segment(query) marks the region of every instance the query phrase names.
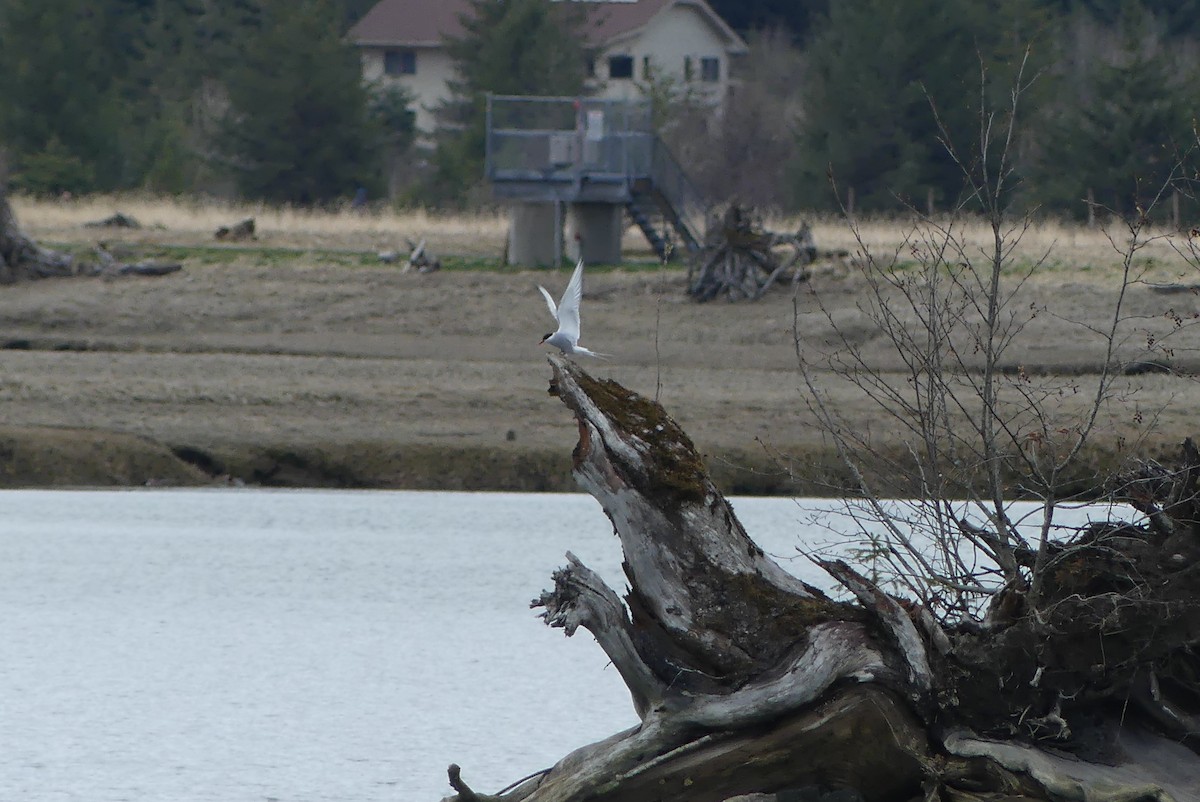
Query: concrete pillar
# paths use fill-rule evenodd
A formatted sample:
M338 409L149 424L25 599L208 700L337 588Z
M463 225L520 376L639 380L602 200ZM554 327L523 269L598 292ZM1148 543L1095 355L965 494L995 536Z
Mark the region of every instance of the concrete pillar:
M566 251L570 260L575 261L582 257L587 264L618 264L621 260L621 241L624 228L623 206L615 203L571 203L568 207L566 218Z
M513 265L534 266L554 266L557 260L556 250L559 244L557 228L558 216L554 203L516 203L511 206L508 246L508 263Z

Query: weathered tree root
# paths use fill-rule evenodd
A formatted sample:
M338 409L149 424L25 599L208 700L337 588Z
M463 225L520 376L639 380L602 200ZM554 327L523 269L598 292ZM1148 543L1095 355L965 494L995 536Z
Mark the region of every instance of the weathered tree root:
M730 301L745 299L758 300L788 271L792 271L794 283L808 278L806 266L814 261L817 252L808 223L801 225L795 233L781 234L765 230L753 211L735 203L730 205L718 219L710 220L704 248L693 259L688 272L688 294L700 303L723 296ZM785 259L777 258L775 250L782 246L791 247L791 254Z
M853 789L867 802L901 800L1134 802L1200 800L1200 757L1196 753L1200 702L1200 542L1192 447L1185 470L1140 502L1164 520L1147 532L1126 524L1095 527L1070 543L1056 545L1040 599L1025 600L1010 617L948 628L920 607L894 599L842 561L818 561L858 602L839 603L785 572L749 539L725 498L712 485L688 436L656 405L615 383L595 380L565 358L552 357L552 391L576 414L580 433L572 470L579 484L599 500L622 544L630 589L624 600L574 556L554 575L555 587L534 601L546 623L572 634L581 626L592 633L628 684L641 724L574 752L550 768L491 798L475 793L452 771L456 802L488 800L543 802L717 802L745 794L774 794L798 788ZM1096 665L1090 637L1109 643L1111 662Z
M162 276L182 269L182 264L150 261L127 264L116 259L102 244L94 250L94 260L78 258L73 255L42 247L20 230L4 189L0 185L0 284L11 284L19 281L80 276L114 277L135 275L142 276Z

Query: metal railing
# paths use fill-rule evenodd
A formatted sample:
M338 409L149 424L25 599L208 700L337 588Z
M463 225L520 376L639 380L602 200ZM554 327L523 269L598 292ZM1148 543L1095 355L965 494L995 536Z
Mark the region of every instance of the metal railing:
M585 196L595 200L597 185L604 185L606 202L629 202L642 193L659 196L655 202L691 249L702 242L708 205L669 150L654 132L649 102L593 98L503 96L487 96L485 174L490 181L507 184L508 191L535 200L575 200Z
M648 105L644 102L587 98L494 96L487 98L486 174L491 180L578 181L583 175L592 180L624 180L631 176L647 176L651 168L653 136Z
M656 190L661 193L678 218L677 223L683 227L693 240L692 245L702 244L708 211L708 204L702 194L692 183L681 166L662 140L655 136L653 142L651 170L650 178Z

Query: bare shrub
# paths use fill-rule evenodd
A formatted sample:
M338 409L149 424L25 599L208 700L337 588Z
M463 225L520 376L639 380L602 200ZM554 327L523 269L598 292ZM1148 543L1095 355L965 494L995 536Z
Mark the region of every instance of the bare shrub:
M1013 592L1035 609L1049 571L1079 533L1062 527L1062 512L1113 487L1113 477L1096 466L1089 446L1102 433L1119 446L1113 461L1129 460L1148 444L1156 411L1137 405L1138 380L1126 374L1132 354L1145 361L1170 360L1170 334L1185 322L1131 313L1127 296L1153 266L1139 257L1144 248L1169 235L1154 232L1147 223L1149 209L1123 222L1117 216L1105 235L1122 262L1118 279L1096 291L1105 293L1093 316L1064 322L1092 343L1093 365L1085 375L1053 375L1026 361L1036 354L1048 355L1040 319L1059 315L1054 300L1039 292L1039 274L1054 268L1051 248L1031 257L1018 255L1033 219L1009 217L1020 105L1029 77L1020 77L1005 108L994 110L981 103L978 143L968 153L946 138L944 144L962 172L967 192L949 215L935 219L913 210L907 236L889 252L871 247L851 220L857 250L852 263L865 289L859 307L891 357L883 361L865 346L860 320L846 325L826 312L835 336L828 345L806 342L797 324L796 351L808 407L837 451L856 494L847 507L855 553L871 558L878 576L925 606L944 622L982 619L997 596ZM878 427L854 426L829 399L833 385L858 393L863 404L874 406ZM978 219L986 222L987 241L966 235Z
M779 169L792 159L801 112L800 95L804 72L803 56L786 31L777 29L758 32L750 37L750 53L735 67L734 80L722 114L716 117L701 98L678 92L672 99L663 136L683 163L689 165L689 173L700 189L713 201L736 199L752 206L782 208L789 198L786 171Z

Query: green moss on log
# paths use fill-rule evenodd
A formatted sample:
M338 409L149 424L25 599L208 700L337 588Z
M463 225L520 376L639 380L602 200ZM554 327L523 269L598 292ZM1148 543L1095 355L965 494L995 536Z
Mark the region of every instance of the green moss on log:
M660 404L630 390L615 381L595 379L582 371L575 371L574 378L587 396L618 430L632 437L634 446L645 456L644 465L648 472L650 487L645 489L649 496L665 495L675 501L702 501L711 487L704 463L687 434L673 421Z

